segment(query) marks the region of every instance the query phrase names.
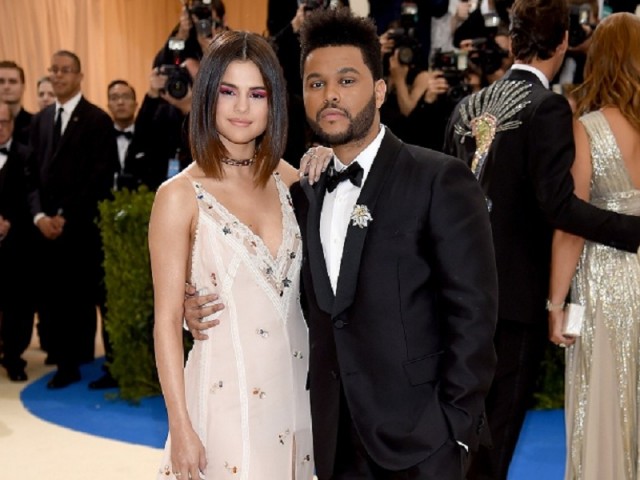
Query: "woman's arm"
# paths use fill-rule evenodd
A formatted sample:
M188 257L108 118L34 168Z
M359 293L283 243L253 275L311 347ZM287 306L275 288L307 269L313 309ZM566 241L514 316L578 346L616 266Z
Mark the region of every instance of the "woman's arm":
M192 425L187 411L184 380L184 356L182 335L184 288L187 277L192 235L197 217L197 208L193 188L181 175L162 185L158 190L153 204L149 226L149 244L154 293L154 342L157 368L168 413L169 427L172 441L171 456L173 472L180 472L183 478L199 478L198 470L203 471L206 465L204 448Z
M569 291L584 244L584 239L560 230L556 230L553 237L552 250L549 300L552 305L549 312L549 337L552 343L570 345L576 340L562 335L562 330L564 315L563 309L554 305L563 305ZM574 120L574 138L576 150L576 156L571 171L574 180L576 196L584 200L589 201L592 168L589 139L582 123Z

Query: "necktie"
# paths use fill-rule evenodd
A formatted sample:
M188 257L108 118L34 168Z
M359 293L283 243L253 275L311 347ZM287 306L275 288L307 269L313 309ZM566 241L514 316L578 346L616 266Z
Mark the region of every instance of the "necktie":
M54 127L53 142L54 150L57 145L61 137L62 127L62 115L63 109L64 108L60 107L57 112Z
M0 154L8 155L9 153L9 152L8 148L4 147L0 147Z
M360 187L361 185L364 172L362 167L357 162L353 162L346 168L339 172L337 172L333 166L330 169L328 177L326 181L326 187L328 192L332 192L337 186L337 185L343 181L349 180L354 185Z
M125 131L114 128L114 132L117 138L120 136L124 136L127 140L131 140L133 135L133 132L129 131Z

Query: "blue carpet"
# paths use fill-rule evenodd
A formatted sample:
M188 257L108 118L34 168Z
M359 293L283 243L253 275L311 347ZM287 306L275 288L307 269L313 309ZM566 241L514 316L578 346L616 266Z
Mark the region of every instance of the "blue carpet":
M138 405L116 398L117 389L103 390L88 390L88 383L100 377L104 373L101 369L104 359L100 359L81 367L82 381L60 390L50 390L45 387L53 373L47 375L27 386L21 393L21 400L26 409L38 418L77 431L130 443L159 448L163 448L168 429L166 411L162 396L145 398Z
M143 399L138 405L114 397L118 390L91 391L87 388L88 382L101 377L103 358L81 368L82 381L60 390L48 390L45 385L54 373L49 374L26 387L21 394L21 399L26 409L43 420L85 433L125 442L157 448L163 448L168 428L166 410L161 396ZM564 471L565 445L563 410L529 411L510 470L509 480L562 480Z

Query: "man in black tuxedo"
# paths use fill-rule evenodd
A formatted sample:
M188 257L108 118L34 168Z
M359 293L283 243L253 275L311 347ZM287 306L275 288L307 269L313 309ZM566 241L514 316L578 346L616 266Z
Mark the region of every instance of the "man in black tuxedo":
M461 102L450 119L445 150L467 162L483 188L490 213L498 272L499 292L499 316L495 340L498 362L496 373L487 401L487 415L494 449L482 448L470 468L469 479L505 480L527 409L530 408L542 358L547 344L547 308L563 308L547 303L552 233L555 227L592 240L634 252L640 244L640 218L624 216L600 210L578 199L573 194L574 186L570 171L574 156L571 109L565 98L549 90L549 83L560 67L568 45L568 8L565 0L516 0L511 11L510 37L515 63L503 79Z
M114 180L114 187L118 189L127 188L134 190L141 184L141 167L145 154L135 147L141 142L135 140L135 121L138 105L135 90L126 80L117 79L110 82L107 88L107 106L113 121L117 145L120 168Z
M379 122L379 110L386 93L379 42L373 22L342 9L317 10L308 16L301 29L304 101L307 118L317 136L334 148L335 157L328 171L312 186L304 178L291 192L304 243L302 272L310 339L310 389L313 423L315 464L319 479L415 479L462 480L469 452L476 450L484 435L484 399L494 373L495 354L492 342L497 314L497 282L489 221L481 190L463 162L429 149L404 144ZM213 298L205 296L185 300L185 317L196 339L204 338L200 331L212 325L196 321L218 307L198 307Z
M302 275L307 304L310 342L310 384L316 469L319 479L463 479L468 452L476 450L483 433L484 398L493 376L495 357L492 340L496 318L497 294L494 258L489 223L481 192L461 162L431 150L404 144L379 122L379 110L386 94L378 36L372 21L352 15L347 8L315 12L307 18L301 29L304 104L307 118L315 134L334 149L333 164L314 186L304 180L292 193L304 243Z
M73 53L65 50L54 53L49 71L57 101L34 116L31 134L32 152L29 159L30 207L35 223L41 234L39 238L39 267L35 277L39 283L36 289L39 316L51 335L50 352L59 368L48 384L48 388L62 388L80 380L79 364L94 359L94 345L97 320L96 307L100 299L100 288L103 277L101 240L96 221L98 214L98 203L109 196L115 172L119 169L117 152L112 120L107 113L86 100L81 94L81 82L83 75L79 58Z
M113 187L117 190L124 188L135 190L141 183L141 166L144 160L145 152L139 149L140 142L135 140L135 117L137 105L135 90L126 80L117 79L110 82L107 88L107 107L113 120L113 132L115 136L118 150L119 169L114 175ZM89 383L88 388L93 389L103 389L114 388L118 386L117 382L110 373L109 366L113 359L113 350L106 324L107 319L106 296L106 290L104 284L98 304L102 320L102 336L106 361L103 367L103 376Z
M34 265L34 243L36 232L29 212L25 168L28 152L27 147L13 140L14 118L9 104L0 101L0 316L3 320L0 324L0 339L3 345L3 354L2 363L11 381L20 382L28 379L25 369L26 363L21 357L29 345L32 334L35 309L32 295L24 296L24 287L30 284Z

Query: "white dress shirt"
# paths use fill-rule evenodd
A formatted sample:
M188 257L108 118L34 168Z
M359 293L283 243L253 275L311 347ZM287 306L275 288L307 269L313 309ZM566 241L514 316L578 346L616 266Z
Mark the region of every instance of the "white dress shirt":
M121 167L121 170L124 170L125 160L128 148L132 140L127 138L122 135L117 135L117 142L119 159ZM134 133L134 126L133 124L123 130L119 128L114 124L114 129L125 132L129 132Z
M324 256L332 288L335 295L337 288L339 273L347 230L349 226L351 214L370 171L374 159L378 151L385 132L385 127L381 125L380 131L376 137L353 161L359 163L363 170L362 187L354 186L350 181L340 182L334 191L325 193L321 214L320 227L320 233ZM347 167L334 155L334 167L338 172Z
M54 121L57 116L59 108L62 107L63 109L61 122L61 135L63 135L66 129L70 119L72 113L77 106L82 96L81 91L65 103L61 104L56 100L55 106L55 110Z
M0 153L0 170L3 168L6 163L8 159L8 155L3 153ZM5 148L10 151L11 147L12 139L8 139L10 140L5 144L0 146L0 148Z

